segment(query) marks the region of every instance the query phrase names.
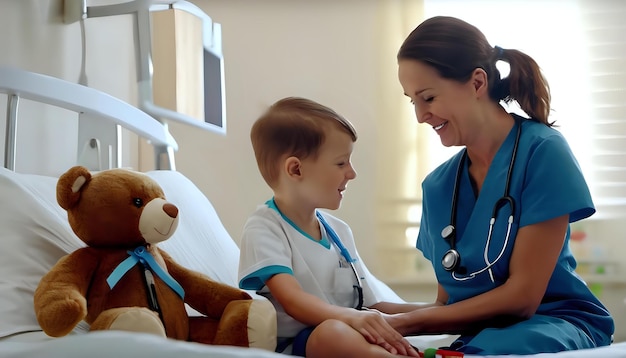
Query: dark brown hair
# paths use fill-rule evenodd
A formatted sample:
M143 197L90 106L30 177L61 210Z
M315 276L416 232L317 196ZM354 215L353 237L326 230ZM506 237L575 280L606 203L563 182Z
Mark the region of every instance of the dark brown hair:
M258 167L263 178L269 186L273 187L278 177L282 159L292 156L304 159L310 156L316 157L319 149L324 142L329 126L340 130L351 136L353 143L357 138L357 134L351 123L333 110L312 100L298 97L286 97L273 104L252 126L250 136Z
M435 68L441 77L462 82L467 82L476 68L481 68L487 73L489 94L494 101L502 100L508 103L514 100L518 102L522 110L533 119L549 126L554 124L548 121L550 111L550 92L548 84L536 62L529 56L519 50L496 47L491 46L482 32L474 26L454 17L439 16L427 19L411 32L400 48L397 56L398 60L409 59L420 61ZM506 61L510 67L510 74L502 80L500 74L495 65L498 60Z

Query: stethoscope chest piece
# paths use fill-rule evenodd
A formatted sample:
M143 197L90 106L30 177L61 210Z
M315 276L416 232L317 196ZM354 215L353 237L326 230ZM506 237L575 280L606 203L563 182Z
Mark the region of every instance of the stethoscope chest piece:
M460 255L455 246L455 227L452 225L448 225L441 230L441 235L444 239L450 243L451 248L448 250L446 252L441 260L443 268L447 271L455 271L459 267L460 261Z
M453 249L448 249L441 260L443 268L447 271L455 271L459 265L460 263L460 255L457 250Z
M455 229L453 225L447 225L447 226L443 228L441 232L441 236L447 241L450 241L450 239L454 233Z

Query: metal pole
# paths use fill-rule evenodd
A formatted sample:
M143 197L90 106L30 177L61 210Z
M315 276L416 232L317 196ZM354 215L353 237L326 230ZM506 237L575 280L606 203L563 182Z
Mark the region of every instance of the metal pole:
M6 131L5 136L5 154L4 167L10 170L15 170L16 155L17 147L17 120L19 100L19 96L15 94L8 95L7 106Z

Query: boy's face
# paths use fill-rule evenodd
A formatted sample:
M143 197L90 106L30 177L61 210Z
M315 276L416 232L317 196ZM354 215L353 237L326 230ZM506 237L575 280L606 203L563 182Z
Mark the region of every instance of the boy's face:
M348 181L356 178L356 173L350 161L354 143L348 134L335 128L329 128L326 137L325 141L320 148L316 158L309 157L301 162L302 186L304 197L311 201L313 207L334 210L339 208L343 197L343 192L346 188Z

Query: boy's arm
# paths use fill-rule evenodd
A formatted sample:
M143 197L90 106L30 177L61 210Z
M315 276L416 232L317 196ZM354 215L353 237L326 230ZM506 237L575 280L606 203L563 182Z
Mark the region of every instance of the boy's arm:
M391 352L406 355L413 350L407 340L387 323L380 313L372 311L359 311L352 308L343 307L330 304L315 296L304 291L296 279L291 274L276 274L265 282L273 297L284 307L286 313L298 321L311 326L315 326L328 319L336 319L348 324L361 334L368 342L379 345Z

